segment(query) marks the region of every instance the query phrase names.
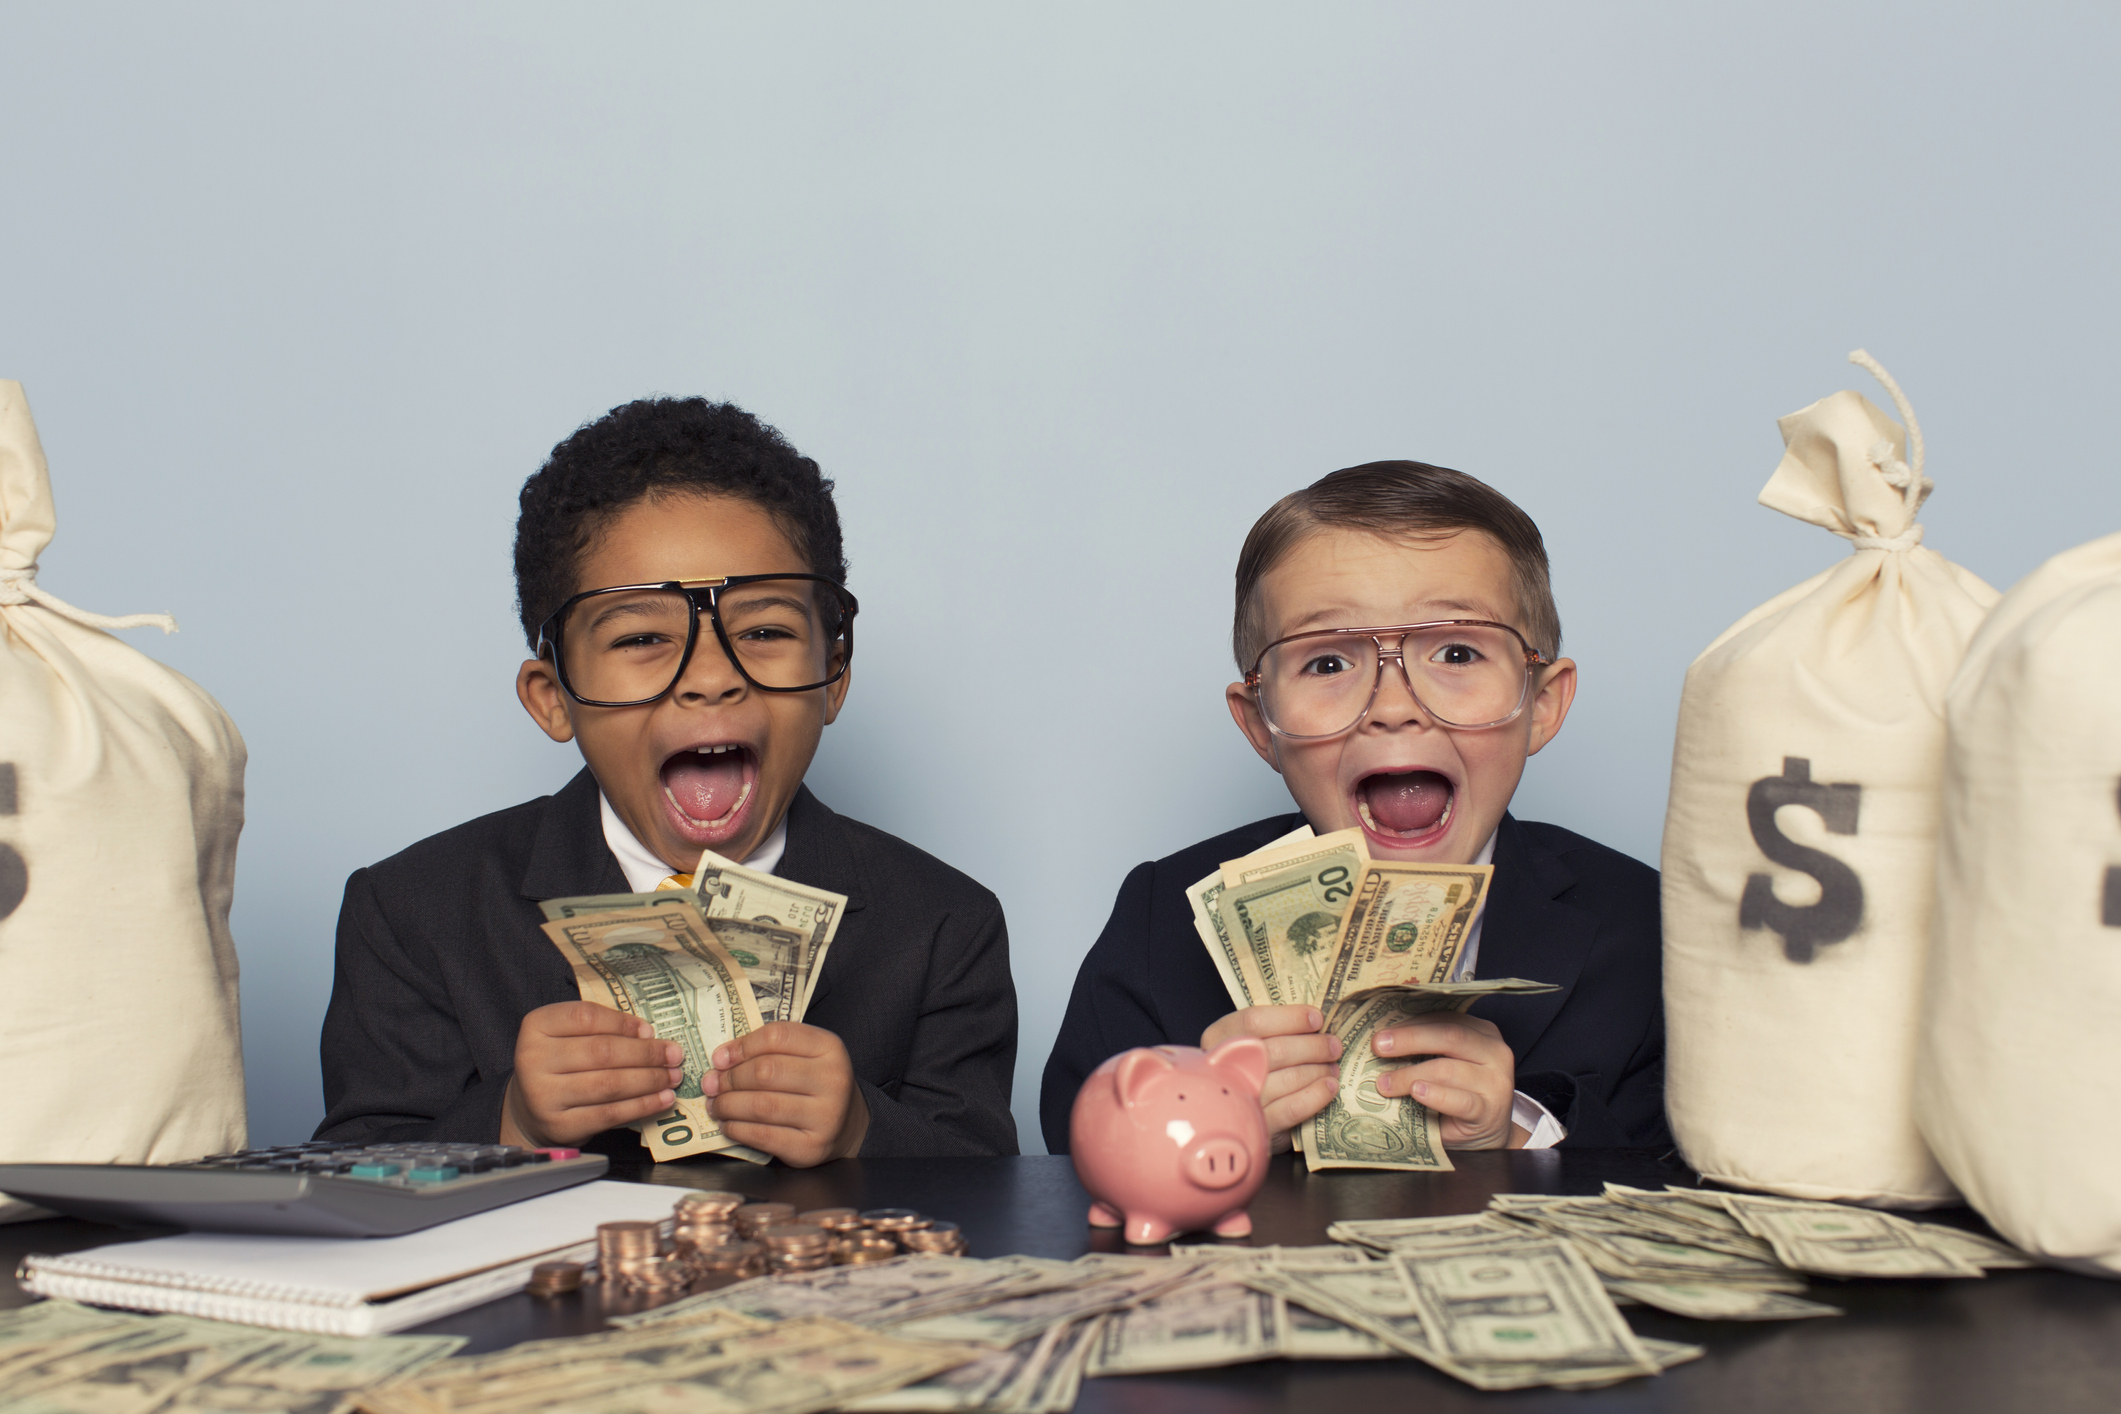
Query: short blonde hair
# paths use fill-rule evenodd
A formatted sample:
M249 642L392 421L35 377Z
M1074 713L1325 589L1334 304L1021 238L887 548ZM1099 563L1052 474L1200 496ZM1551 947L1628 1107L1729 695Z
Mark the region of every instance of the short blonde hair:
M1353 528L1395 538L1433 539L1472 529L1491 536L1510 559L1521 624L1534 648L1551 660L1560 657L1561 626L1551 587L1549 562L1537 524L1516 504L1478 479L1455 470L1412 461L1379 461L1335 471L1275 503L1253 526L1240 552L1236 570L1233 648L1240 672L1249 670L1270 639L1258 601L1258 583L1309 535L1324 528Z

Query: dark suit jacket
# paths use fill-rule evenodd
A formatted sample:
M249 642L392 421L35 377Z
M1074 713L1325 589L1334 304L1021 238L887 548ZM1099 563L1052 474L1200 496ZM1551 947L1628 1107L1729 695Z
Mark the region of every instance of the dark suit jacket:
M627 881L603 838L596 781L586 768L559 792L445 831L349 878L339 923L335 983L320 1042L327 1115L316 1137L371 1142L430 1139L495 1142L520 1020L529 1010L579 996L570 968L541 930L541 898L629 891ZM781 877L848 895L849 902L803 1020L836 1033L845 1044L870 1114L864 1156L1017 1154L1010 1103L1018 1019L1002 910L995 896L961 873L891 835L835 814L803 787L790 807ZM630 1129L599 1135L598 1149L646 1157Z
M1473 1011L1497 1024L1516 1057L1516 1088L1545 1104L1566 1126L1568 1146L1670 1145L1663 1109L1663 1039L1659 878L1656 870L1569 831L1505 816L1497 833L1492 891L1484 915L1477 971L1483 977L1520 977L1559 984L1556 994L1482 998ZM1049 1150L1066 1152L1073 1099L1091 1070L1118 1051L1158 1044L1198 1045L1204 1030L1233 1007L1195 928L1185 888L1226 861L1240 857L1303 825L1301 814L1264 819L1130 872L1108 923L1083 963L1042 1084L1040 1121Z

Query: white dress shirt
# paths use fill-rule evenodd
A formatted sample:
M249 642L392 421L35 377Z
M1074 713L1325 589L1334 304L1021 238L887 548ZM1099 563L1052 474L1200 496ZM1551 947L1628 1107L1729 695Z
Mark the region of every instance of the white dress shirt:
M618 861L630 887L635 892L651 892L674 873L668 864L651 853L634 835L615 811L607 797L600 792L600 811L604 836L607 844ZM758 849L741 862L745 867L770 874L775 872L785 851L787 827L785 816Z
M1524 1147L1530 1149L1551 1148L1566 1137L1566 1130L1555 1116L1540 1102L1520 1091L1514 1093L1511 1118L1513 1124L1526 1130L1529 1137ZM1475 921L1466 939L1452 980L1457 981L1476 978L1485 912ZM1492 834L1472 863L1479 865L1491 865L1497 839Z

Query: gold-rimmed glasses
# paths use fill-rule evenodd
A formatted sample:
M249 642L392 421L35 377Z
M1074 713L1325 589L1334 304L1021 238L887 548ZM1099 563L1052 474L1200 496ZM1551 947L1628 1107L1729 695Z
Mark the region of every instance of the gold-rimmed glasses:
M1352 730L1370 713L1388 661L1397 664L1412 696L1425 712L1443 726L1470 730L1496 727L1514 720L1524 709L1537 668L1551 663L1509 625L1485 620L1454 619L1393 626L1306 631L1269 643L1245 677L1269 729L1279 736L1298 740L1331 738Z

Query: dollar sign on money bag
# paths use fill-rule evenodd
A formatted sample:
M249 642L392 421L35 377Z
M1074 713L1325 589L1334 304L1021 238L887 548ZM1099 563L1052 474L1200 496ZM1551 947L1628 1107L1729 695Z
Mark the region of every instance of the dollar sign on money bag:
M2104 876L2102 907L2102 926L2121 928L2121 867L2109 867ZM2121 805L2121 796L2117 796L2117 805Z
M28 868L23 856L10 845L0 842L0 920L12 914L26 896L28 889ZM0 816L16 815L16 769L14 763L0 763Z
M1762 852L1775 862L1810 875L1820 884L1821 896L1814 905L1788 905L1774 895L1772 876L1760 872L1749 876L1740 902L1740 925L1747 929L1769 928L1782 936L1787 957L1797 963L1811 963L1819 946L1841 942L1853 934L1862 922L1863 890L1860 879L1844 862L1822 851L1796 843L1780 832L1775 813L1785 805L1803 806L1819 816L1830 834L1855 835L1862 787L1853 783L1816 783L1811 780L1811 764L1808 758L1785 757L1782 775L1755 781L1748 792L1746 810L1751 833Z

